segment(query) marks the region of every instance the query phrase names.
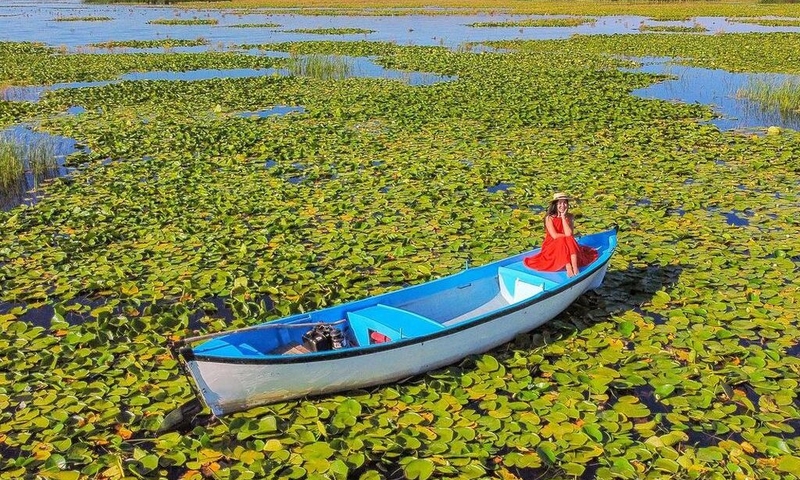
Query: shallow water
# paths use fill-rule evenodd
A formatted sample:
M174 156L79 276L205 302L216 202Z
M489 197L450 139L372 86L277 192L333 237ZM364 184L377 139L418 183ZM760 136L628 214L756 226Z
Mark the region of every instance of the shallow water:
M475 22L508 22L534 18L553 18L565 16L511 15L503 13L470 15L323 16L288 13L272 13L269 9L239 13L232 10L188 10L165 7L135 7L120 5L84 5L78 0L36 2L32 0L12 0L0 6L0 40L35 41L74 49L92 44L115 40L194 39L201 37L210 41L209 49L229 45L333 39L345 41L362 40L395 42L401 45L440 45L455 48L471 42L516 39L552 39L567 38L576 34L607 34L640 33L640 25L703 26L706 34L744 32L800 31L800 27L772 27L743 23L717 17L697 17L687 21L656 21L640 16L617 16L595 17L597 21L574 27L470 27ZM329 35L286 32L298 28L310 29L327 28L357 28L375 31L368 34ZM173 18L188 19L218 19L218 25L152 25L148 21ZM53 21L58 17L112 17L111 21ZM233 24L276 23L281 27L255 28L230 28Z
M297 113L301 113L305 112L305 108L300 106L276 106L269 109L250 112L242 112L237 115L244 118L264 118L272 116L280 116L295 112Z
M645 88L635 90L633 94L640 97L709 105L721 116L710 122L722 130L760 128L768 127L773 125L800 131L800 115L786 115L774 108L765 108L757 103L744 99L737 98L737 92L745 87L751 82L761 81L776 85L785 82L800 82L800 75L753 73L733 73L722 70L693 67L676 64L673 58L634 58L642 64L642 68L627 70L654 74L674 76L678 78L663 81Z
M23 203L29 205L37 202L40 194L37 190L39 181L68 176L74 169L65 166L67 156L83 148L74 139L42 132L34 131L30 125L15 125L0 131L0 138L13 141L19 144L28 146L45 145L53 154L55 158L56 168L46 171L42 179L37 179L31 171L26 159L24 178L21 180L20 191L0 192L0 210L7 210Z

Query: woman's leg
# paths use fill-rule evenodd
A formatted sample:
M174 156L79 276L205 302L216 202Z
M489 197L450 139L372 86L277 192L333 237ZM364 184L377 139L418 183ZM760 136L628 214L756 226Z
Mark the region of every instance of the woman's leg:
M576 253L574 253L570 255L570 263L569 267L567 271L568 272L568 276L571 277L577 275L579 272L578 262ZM570 274L570 270L572 270L572 274Z

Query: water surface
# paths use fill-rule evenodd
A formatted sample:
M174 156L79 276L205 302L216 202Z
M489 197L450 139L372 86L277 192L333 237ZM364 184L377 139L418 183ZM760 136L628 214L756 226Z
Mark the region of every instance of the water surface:
M473 27L469 25L481 22L512 22L540 18L563 18L568 16L514 15L505 13L458 15L420 15L370 16L366 15L336 16L305 15L264 9L247 11L180 9L160 6L84 5L78 0L44 1L12 0L0 5L0 40L35 41L74 49L92 44L116 40L196 39L201 37L210 41L208 48L218 49L222 45L232 45L334 39L338 41L362 40L395 42L401 45L439 45L456 48L468 43L499 40L564 39L576 34L639 34L640 25L703 26L708 34L740 32L772 32L783 31L800 32L800 27L774 27L743 23L730 19L715 17L697 17L684 21L657 21L641 16L614 16L592 17L596 21L573 27ZM329 35L287 32L299 28L305 29L354 28L375 31L368 34ZM175 18L184 20L197 19L217 19L218 25L153 25L149 21ZM59 17L112 17L111 21L53 21ZM281 27L229 28L234 25L273 23Z
M773 125L800 131L800 115L789 115L782 113L776 108L766 108L755 102L740 97L736 94L751 83L760 81L775 85L785 82L800 83L800 76L783 74L749 73L734 73L722 70L693 67L677 64L674 59L650 57L633 59L642 63L641 68L630 70L675 77L641 89L634 90L633 94L640 97L688 103L697 103L711 106L720 117L714 119L710 122L722 130L761 128Z

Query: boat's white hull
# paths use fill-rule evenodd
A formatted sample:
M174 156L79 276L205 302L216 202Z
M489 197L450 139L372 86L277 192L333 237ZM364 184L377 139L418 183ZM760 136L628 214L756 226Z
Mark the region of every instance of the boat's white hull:
M545 323L563 311L583 293L600 285L608 265L604 266L572 286L555 294L529 304L513 305L487 321L466 322L445 335L435 336L414 342L402 342L387 348L354 350L331 358L318 358L299 356L287 356L276 362L225 362L190 359L187 365L200 390L203 400L217 416L267 403L302 397L311 394L322 394L383 384L399 380L456 362L469 355L484 352L511 340L520 333L529 331Z

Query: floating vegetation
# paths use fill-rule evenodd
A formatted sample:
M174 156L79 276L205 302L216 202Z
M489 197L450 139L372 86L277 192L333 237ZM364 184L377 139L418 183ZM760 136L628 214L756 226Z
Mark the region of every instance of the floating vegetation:
M795 81L789 80L777 83L766 81L753 81L749 83L743 88L736 92L737 97L747 99L757 103L765 108L775 108L783 114L788 115L800 115L800 81Z
M106 16L60 16L53 19L53 21L66 22L72 21L77 22L97 22L110 21L114 19Z
M520 48L538 51L572 49L578 50L583 49L593 52L638 57L673 57L688 65L710 68L720 68L735 72L800 73L800 62L786 62L786 55L800 55L800 33L732 33L709 35L673 35L646 33L646 34L574 36L566 40L524 41L496 41L484 43L497 48ZM732 50L730 45L740 45L741 49Z
M258 68L269 68L279 64L281 60L264 56L242 55L229 52L177 53L143 54L139 53L121 53L92 55L87 62L87 56L62 53L55 49L35 44L0 42L0 68L8 82L17 85L48 85L57 83L74 82L93 80L112 80L125 73L134 72L163 71L187 71L205 69ZM0 119L4 108L25 108L18 105L0 105Z
M738 22L754 24L765 26L788 27L800 27L800 19L794 18L773 18L769 19L759 18L735 18L731 20Z
M299 29L284 30L283 33L297 33L308 34L331 35L365 34L373 33L376 31L373 30L357 28L323 28L309 29L297 28Z
M323 80L338 79L344 79L351 75L352 69L352 64L345 59L337 56L317 54L298 56L294 54L288 59L287 67L291 75L307 77Z
M647 24L642 24L639 28L640 31L660 32L683 33L702 33L708 31L704 26L697 24L690 26L653 25Z
M164 48L166 49L178 47L190 47L207 45L211 42L204 38L198 38L193 40L187 39L169 39L151 40L138 40L116 41L109 41L90 44L90 46L109 49L116 48Z
M475 54L371 42L307 42L260 46L302 55L379 55L382 66L458 77L455 81L420 87L377 79L349 78L332 82L309 76L216 79L193 82L145 81L49 92L39 103L0 102L2 122L41 118L43 129L81 140L91 149L79 159L85 166L72 182L55 182L39 204L0 213L0 470L3 477L100 478L535 478L541 476L600 478L793 478L800 467L799 410L798 198L797 131L752 138L698 122L711 118L707 106L638 99L629 93L659 80L655 76L620 71L615 54L681 56L702 64L759 71L796 71L800 36L783 34L707 36L639 34L504 44L512 53ZM620 224L620 245L601 290L581 299L556 319L500 348L400 384L255 408L222 422L201 414L179 433L157 431L167 414L193 397L192 389L165 347L170 338L252 324L418 283L527 249L543 237L541 208L556 189L572 192L583 233ZM263 61L251 55L63 55L42 46L0 43L3 80L107 78L125 69L175 63L178 67ZM276 105L302 105L306 113L255 121L222 112L259 112ZM61 114L75 104L87 110L79 116ZM728 211L748 222L729 225Z
M227 25L227 27L234 28L275 28L283 26L277 23L243 23L241 24L237 24Z
M147 22L148 24L163 25L216 25L220 22L216 19L212 18L200 19L201 18L185 19L174 18L172 19L160 19L152 20Z
M595 23L597 19L591 18L543 18L539 19L530 19L518 21L498 22L476 22L468 25L472 27L574 27L582 25Z

